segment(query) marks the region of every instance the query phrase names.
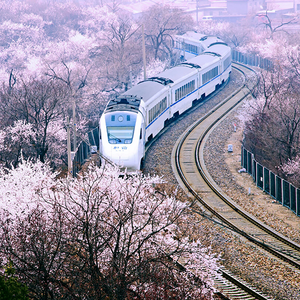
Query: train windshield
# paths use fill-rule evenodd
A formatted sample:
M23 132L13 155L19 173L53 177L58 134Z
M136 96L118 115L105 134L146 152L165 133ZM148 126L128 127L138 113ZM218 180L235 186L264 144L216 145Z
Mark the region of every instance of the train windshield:
M117 127L107 127L108 137L108 139L115 139L120 142L124 139L133 139L134 127L119 127L115 126Z
M114 112L116 113L111 113L107 114L105 118L106 120L106 124L107 130L108 140L110 144L117 144L115 143L124 144L131 144L132 142L136 120L137 115L136 113L128 112Z

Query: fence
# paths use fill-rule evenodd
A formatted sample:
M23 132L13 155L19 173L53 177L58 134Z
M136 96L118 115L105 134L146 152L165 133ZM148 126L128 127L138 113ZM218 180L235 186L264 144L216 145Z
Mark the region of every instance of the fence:
M252 54L247 54L234 50L232 50L232 60L238 62L252 66L256 66L266 70L269 70L273 68L273 62L266 58L262 58L259 56Z
M279 203L287 207L291 210L298 216L300 216L300 190L288 182L276 175L272 172L257 162L254 157L254 154L248 151L242 146L241 153L241 163L242 167L246 169L249 174L251 174L257 186L270 195Z
M99 127L98 127L88 132L87 137L87 139L82 141L78 146L75 152L75 153L72 164L72 173L75 177L80 170L82 166L90 157L92 152L97 151L98 148L99 150Z

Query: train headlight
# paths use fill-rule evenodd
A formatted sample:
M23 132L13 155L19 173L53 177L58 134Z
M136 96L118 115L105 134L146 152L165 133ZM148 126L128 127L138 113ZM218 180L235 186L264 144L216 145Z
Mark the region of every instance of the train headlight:
M130 144L132 141L133 140L125 140L125 144Z

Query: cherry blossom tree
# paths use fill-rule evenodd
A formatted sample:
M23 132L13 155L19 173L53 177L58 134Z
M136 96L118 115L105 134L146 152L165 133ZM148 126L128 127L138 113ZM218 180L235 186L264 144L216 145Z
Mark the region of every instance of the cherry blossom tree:
M248 45L248 43L252 43L253 34L252 29L251 22L249 19L245 19L237 22L238 23L222 22L214 22L216 21L208 22L204 21L200 23L197 27L197 31L203 33L207 35L211 35L220 37L224 41L232 48L236 48Z
M4 130L0 130L0 150L1 160L3 164L7 167L11 165L17 166L23 156L27 158L33 155L31 147L30 141L34 136L34 132L31 124L27 123L27 125L24 120L19 120L14 122L13 126L7 126Z
M188 299L212 299L213 291L213 276L217 275L217 260L209 249L202 247L201 240L191 233L196 227L188 221L190 216L188 205L162 192L158 188L162 181L157 177L145 177L138 174L128 177L120 178L118 169L106 166L103 170L91 165L86 173L77 178L66 178L56 179L50 173L49 166L40 163L36 165L26 161L11 171L1 173L0 177L1 189L4 184L1 196L4 200L8 192L10 205L1 200L0 255L3 262L11 261L21 282L27 285L30 295L36 299L57 298L74 299L101 299L105 298L116 299L148 299L159 298ZM18 186L18 178L22 178L19 183L25 185L28 179L32 184L29 195L25 186ZM30 168L28 176L23 176ZM19 192L24 188L24 193Z
M62 154L63 146L66 140L66 131L63 126L62 120L64 120L65 112L65 100L68 96L68 92L61 83L45 79L39 80L33 79L28 82L22 81L12 87L10 86L3 86L0 95L1 102L0 105L0 115L2 134L2 159L7 162L11 161L16 165L20 159L21 149L25 157L34 157L44 162L48 156L53 162L57 159L62 159ZM12 154L8 149L14 149ZM5 153L9 155L5 159ZM10 141L13 144L9 145Z
M110 90L121 91L124 87L128 85L129 79L130 67L134 73L141 67L142 57L141 29L132 19L130 14L122 12L118 12L107 24L108 27L104 34L105 40L94 53L96 59L97 65L101 66L101 74L98 74L98 78L100 78L106 91Z
M188 30L192 28L193 24L192 18L191 18L184 14L182 10L166 5L157 4L149 8L149 9L143 16L141 22L143 22L145 26L145 35L148 42L153 50L154 59L162 59L169 58L172 54L173 40L172 35L179 33L183 33Z
M299 153L297 156L292 159L288 159L286 162L279 166L279 170L283 173L287 180L295 185L299 188L300 186L300 179L299 181L300 175L300 158Z
M99 1L92 7L81 2L33 1L14 1L13 6L4 1L0 8L2 20L0 28L1 37L0 42L3 47L0 56L0 82L6 82L12 73L16 77L22 77L25 82L31 78L42 78L45 73L54 78L62 80L73 92L69 92L76 97L76 111L82 118L87 117L95 118L95 114L100 115L109 97L124 91L130 84L130 72L133 78L137 76L142 68L142 60L141 25L136 22L129 13L116 9L117 6L106 1ZM149 22L145 26L145 30L149 32L156 26L160 26L159 46L164 51L158 50L162 59L171 55L171 35L191 23L180 11L164 8L159 13L159 24L151 23L151 12L147 13ZM146 55L150 63L154 52L148 43Z
M264 106L265 102L261 100L263 110L254 110L250 120L246 122L245 133L245 144L247 148L255 154L257 159L262 160L267 160L270 168L274 170L275 167L290 159L294 158L299 152L299 125L300 119L299 102L298 97L293 97L290 95L287 97L283 95L277 95L268 106Z
M300 135L299 124L300 120L299 101L299 97L295 91L299 89L300 83L298 70L299 64L297 52L291 51L291 47L286 50L285 60L277 61L272 70L260 72L258 84L252 91L253 98L248 104L248 113L249 117L245 127L245 143L250 150L257 155L257 159L264 162L268 167L274 171L283 170L282 167L276 170L275 167L283 164L296 158L299 153L299 141Z
M159 60L160 59L154 60L154 59L150 61L149 62L146 67L147 73L147 77L149 78L155 76L160 73L164 71L168 66L168 62ZM144 70L140 70L142 71L134 78L133 79L133 83L134 85L144 80Z
M284 21L282 17L281 22L274 24L275 22L269 15L267 10L264 14L260 14L259 17L259 22L258 26L264 26L269 32L269 38L272 39L273 39L275 33L282 31L286 32L285 28L283 28L287 25L292 24L297 24L298 22L298 16L292 17L286 21Z

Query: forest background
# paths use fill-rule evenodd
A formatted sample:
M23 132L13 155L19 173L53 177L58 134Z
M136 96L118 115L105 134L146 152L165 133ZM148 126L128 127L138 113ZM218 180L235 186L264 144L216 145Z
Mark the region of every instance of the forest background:
M297 16L284 20L272 20L268 15L247 17L236 24L212 21L195 23L191 16L178 9L165 5L153 5L139 18L121 8L122 2L105 0L80 3L69 1L1 1L0 12L0 82L0 136L2 241L0 247L4 279L19 279L32 298L43 299L68 296L72 299L100 295L99 299L119 299L139 297L153 297L154 293L171 293L180 298L184 293L209 299L212 294L212 274L216 274L217 265L215 256L191 236L190 230L184 226L189 205L175 201L176 196L157 191L153 186L163 184L159 178L141 177L126 181L119 180L116 170L108 169L106 176L96 167L80 179L57 176L66 166L66 120L68 116L72 119L74 106L76 110L77 136L83 138L87 131L98 126L98 120L108 100L121 93L143 79L142 36L142 24L144 24L148 77L180 62L172 49L172 36L191 30L219 36L233 48L246 53L253 53L273 61L272 70L259 70L259 83L252 91L253 99L245 104L246 108L240 118L245 134L245 145L265 165L299 186L300 171L299 140L300 105L298 96L300 72L299 33L289 31L289 25L297 22ZM179 272L168 263L170 256L177 261L185 257L187 272ZM188 272L195 269L201 280L196 279ZM197 255L200 246L204 254ZM183 287L188 279L191 284ZM205 265L209 272L200 267Z

